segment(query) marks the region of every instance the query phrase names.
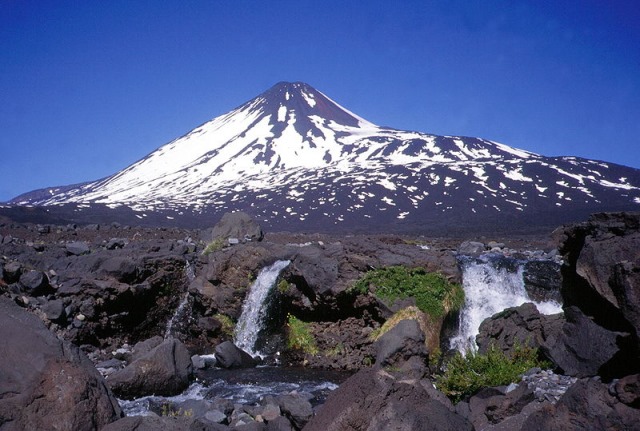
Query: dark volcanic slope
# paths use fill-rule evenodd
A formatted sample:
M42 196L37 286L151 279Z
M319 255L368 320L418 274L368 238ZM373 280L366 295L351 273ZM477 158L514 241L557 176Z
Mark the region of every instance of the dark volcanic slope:
M590 212L640 209L640 170L608 163L569 157L547 157L478 138L431 135L376 126L346 110L305 83L279 83L253 100L167 144L125 169L105 179L76 186L40 190L14 199L11 204L47 206L50 214L72 219L128 217L154 224L169 223L185 225L209 223L228 210L246 210L270 228L315 231L409 231L487 227L495 229L547 226L582 218ZM121 209L116 213L107 212L108 207Z

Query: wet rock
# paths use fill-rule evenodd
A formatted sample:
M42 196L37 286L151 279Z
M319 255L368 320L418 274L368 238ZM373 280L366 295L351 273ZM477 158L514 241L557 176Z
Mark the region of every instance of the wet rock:
M236 346L230 341L226 341L215 347L215 355L217 363L220 367L229 369L244 368L251 368L257 366L257 361L246 352Z
M180 341L169 338L153 349L137 358L125 368L116 372L109 376L108 382L114 392L122 398L129 399L152 394L169 396L178 394L188 387L189 381L192 374L191 358L187 350Z
M215 428L190 428L191 423L193 422L190 418L180 417L137 416L132 416L123 418L104 427L100 431L156 431L160 430L167 431L186 431L191 429L206 430L218 430ZM220 429L225 430L229 428L225 427Z
M6 298L0 298L0 338L2 342L2 360L0 364L0 384L3 394L0 400L0 423L8 429L64 429L87 430L99 428L121 417L120 407L100 375L86 356L68 342L60 341L53 333L49 332L37 317L21 309Z
M512 352L516 345L538 348L542 346L548 338L558 336L565 321L562 314L554 315L541 315L533 303L526 303L520 306L509 308L483 321L479 328L479 334L475 337L480 353L485 354L491 346L506 352Z
M554 301L558 303L562 303L561 288L561 267L560 263L553 260L546 259L544 260L529 260L525 263L523 271L523 279L527 293L531 299L537 302L550 301Z

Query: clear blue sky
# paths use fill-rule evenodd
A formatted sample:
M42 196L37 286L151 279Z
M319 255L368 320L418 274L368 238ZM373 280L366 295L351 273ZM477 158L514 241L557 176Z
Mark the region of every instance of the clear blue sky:
M147 0L0 0L0 202L36 188L94 180L117 172L155 149L195 127L244 103L279 81L305 81L355 113L379 125L438 134L478 136L546 155L571 155L607 161L640 168L640 4L637 0L425 1L229 1Z

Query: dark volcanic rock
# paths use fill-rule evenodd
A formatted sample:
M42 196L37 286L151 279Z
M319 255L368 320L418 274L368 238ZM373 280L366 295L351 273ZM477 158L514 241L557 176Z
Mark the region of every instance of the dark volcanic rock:
M25 292L33 296L39 296L47 294L51 291L51 287L47 275L40 271L35 270L31 270L23 273L20 277L19 281L23 288Z
M552 315L541 315L533 303L526 303L518 307L509 308L483 321L479 329L479 334L475 337L479 352L485 354L491 345L505 352L512 352L515 345L526 346L537 348L541 347L549 337L557 337L565 321L562 314Z
M473 429L471 423L453 412L429 393L418 380L396 380L393 376L378 368L364 369L351 377L332 393L313 419L305 427L306 431L378 430L414 430L425 429L437 431L442 430L461 431Z
M608 387L596 378L582 379L575 383L555 405L547 405L537 412L531 415L522 427L522 431L546 431L566 429L595 431L606 430L625 430L629 431L640 430L640 411L621 402L614 396L609 393Z
M257 366L257 361L254 359L246 352L236 346L230 341L226 341L215 347L215 355L217 364L223 368L231 369L240 368L251 368Z
M552 336L543 344L542 349L546 357L550 359L565 375L580 377L585 377L598 375L602 371L601 368L618 354L620 349L617 343L618 339L624 335L616 332L610 331L598 325L588 318L576 307L566 307L565 312L566 322L564 323L560 332Z
M528 260L524 266L523 277L525 288L530 298L536 302L551 301L562 303L561 288L561 264L552 260Z
M91 251L89 246L86 242L82 242L76 241L77 242L72 242L66 245L65 248L66 252L70 255L80 256L81 255L87 254Z
M423 363L427 363L428 353L425 343L425 336L416 319L406 319L401 321L378 339L374 345L376 352L376 364L382 367L389 366L401 368L410 358L415 357L421 359Z
M211 232L211 239L221 239L226 240L230 238L235 238L242 242L246 240L253 241L261 241L264 235L260 225L248 214L238 210L237 212L225 213L217 224L216 224Z
M58 340L53 333L49 332L37 317L19 308L8 299L0 298L0 338L2 342L2 359L0 363L0 423L3 430L35 430L46 429L91 430L98 429L122 416L118 403L95 368L85 355L69 343Z
M145 354L137 358L125 368L117 371L109 376L108 382L113 391L119 396L128 399L154 394L159 395L176 395L188 387L189 382L192 372L192 365L190 356L187 350L180 341L173 339L168 339Z

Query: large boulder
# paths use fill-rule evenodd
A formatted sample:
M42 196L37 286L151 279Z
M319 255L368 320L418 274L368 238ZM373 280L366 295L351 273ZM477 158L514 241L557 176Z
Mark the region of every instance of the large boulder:
M243 350L234 345L231 341L225 341L215 347L215 355L217 363L220 367L228 369L247 368L255 367L258 363L253 357Z
M211 240L220 239L227 240L231 238L237 239L242 242L245 241L261 241L264 235L260 225L247 213L240 211L226 213L222 216L221 220L214 226L211 232Z
M400 321L392 328L378 339L374 345L376 353L376 364L383 367L389 366L397 368L402 368L412 358L416 357L423 365L428 359L428 353L425 343L425 336L417 320L413 319L406 319Z
M77 430L96 430L121 417L122 413L117 401L89 359L74 346L55 337L37 317L20 308L6 298L0 298L0 338L2 342L2 359L0 363L0 423L2 430L54 429Z
M108 382L114 392L119 396L126 399L130 399L153 394L165 396L177 395L188 387L192 371L192 364L190 355L185 346L179 341L175 339L168 339L136 359L126 367L111 374L108 378Z
M469 421L452 411L451 406L438 400L437 395L427 389L430 383L424 385L418 380L400 380L379 368L371 368L360 371L343 383L338 389L331 393L326 402L306 426L305 431L336 431L356 429L371 430L412 430L425 429L437 431L444 430L459 431L474 429Z
M552 361L563 373L570 376L583 377L595 376L603 373L610 374L610 370L605 369L607 363L613 360L621 352L617 340L627 334L611 331L598 325L586 316L576 307L566 307L565 312L566 321L563 325L561 331L550 336L542 345L542 350L546 357Z
M479 328L479 334L475 337L480 353L486 353L492 345L506 353L512 352L517 345L535 348L540 348L549 337L556 337L561 330L564 321L563 314L551 315L542 315L533 303L526 303L520 306L509 308L483 321Z

